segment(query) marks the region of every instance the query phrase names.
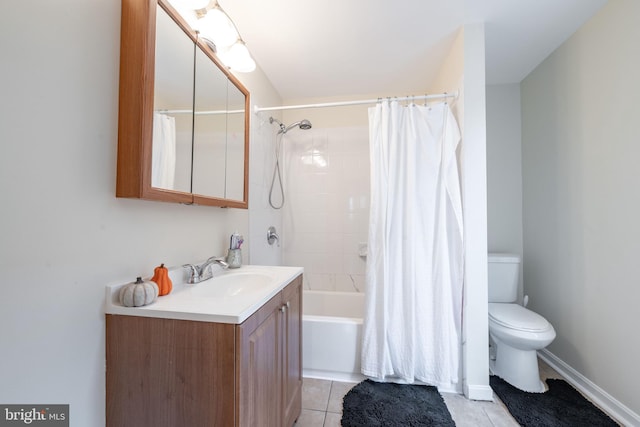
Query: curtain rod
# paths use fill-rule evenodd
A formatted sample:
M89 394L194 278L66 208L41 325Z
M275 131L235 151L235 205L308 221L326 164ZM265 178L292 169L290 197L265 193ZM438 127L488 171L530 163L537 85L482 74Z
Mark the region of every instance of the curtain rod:
M232 114L236 114L243 113L246 111L243 109L236 110L217 110L201 111L197 111L193 114L198 115L211 115ZM154 112L164 114L189 114L193 113L193 110L188 110L154 110Z
M268 107L262 107L254 106L254 112L257 113L263 111L290 110L292 109L315 108L357 105L370 104L374 104L384 99L392 99L399 102L406 101L427 100L445 98L458 98L458 91L452 94L447 93L428 95L399 97L382 97L375 99L351 101L335 102L321 103L315 104L295 105Z

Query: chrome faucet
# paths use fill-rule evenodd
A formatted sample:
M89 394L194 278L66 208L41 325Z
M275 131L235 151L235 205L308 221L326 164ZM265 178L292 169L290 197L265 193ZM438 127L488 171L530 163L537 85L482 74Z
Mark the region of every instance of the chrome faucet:
M200 266L191 264L186 264L182 267L189 269L189 275L188 284L195 284L209 279L213 276L213 272L210 265L216 264L220 265L224 269L228 268L228 264L221 258L211 257Z

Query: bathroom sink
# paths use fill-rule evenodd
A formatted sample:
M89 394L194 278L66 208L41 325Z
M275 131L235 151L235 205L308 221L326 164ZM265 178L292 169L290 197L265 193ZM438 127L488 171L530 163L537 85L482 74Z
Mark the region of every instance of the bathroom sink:
M192 296L203 297L219 298L226 297L243 296L261 292L273 284L273 278L268 275L255 272L234 272L220 275L194 285L188 291Z

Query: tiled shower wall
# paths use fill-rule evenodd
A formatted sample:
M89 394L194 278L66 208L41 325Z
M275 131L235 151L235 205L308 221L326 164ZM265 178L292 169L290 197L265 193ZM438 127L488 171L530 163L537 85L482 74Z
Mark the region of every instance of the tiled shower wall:
M286 203L283 208L283 225L282 240L284 265L304 266L305 271L305 289L357 292L365 292L365 269L370 197L368 128L364 126L306 130L293 129L283 137L283 167Z

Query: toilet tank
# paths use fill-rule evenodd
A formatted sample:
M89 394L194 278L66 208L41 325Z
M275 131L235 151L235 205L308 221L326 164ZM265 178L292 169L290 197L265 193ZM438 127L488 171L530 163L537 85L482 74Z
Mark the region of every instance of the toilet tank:
M516 302L518 291L520 257L514 254L505 254L490 253L488 256L488 302L511 303Z

